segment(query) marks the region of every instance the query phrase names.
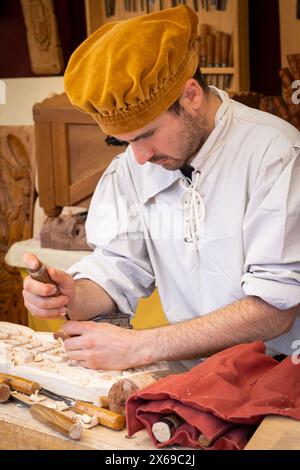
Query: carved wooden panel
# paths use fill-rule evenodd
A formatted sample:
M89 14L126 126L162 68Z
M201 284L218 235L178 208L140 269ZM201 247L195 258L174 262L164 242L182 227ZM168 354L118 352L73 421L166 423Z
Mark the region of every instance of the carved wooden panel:
M27 315L22 296L22 280L18 270L7 265L4 261L4 257L9 247L14 243L23 239L32 238L32 220L34 196L34 167L33 163L34 149L33 126L2 126L0 130L0 320L27 325Z
M63 57L54 9L53 0L21 0L22 9L27 31L27 39L32 70L35 74L42 75L47 75L58 74L62 72L64 67Z

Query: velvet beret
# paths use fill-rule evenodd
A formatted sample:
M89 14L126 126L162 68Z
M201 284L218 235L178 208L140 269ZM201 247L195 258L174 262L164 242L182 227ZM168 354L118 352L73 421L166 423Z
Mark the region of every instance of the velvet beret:
M132 18L127 20L107 23L94 32L75 50L70 59L65 74L65 90L71 102L79 109L92 115L105 133L115 135L133 131L143 127L155 119L172 105L180 95L186 81L194 75L198 66L198 57L194 48L194 41L197 35L197 15L188 6L181 6Z

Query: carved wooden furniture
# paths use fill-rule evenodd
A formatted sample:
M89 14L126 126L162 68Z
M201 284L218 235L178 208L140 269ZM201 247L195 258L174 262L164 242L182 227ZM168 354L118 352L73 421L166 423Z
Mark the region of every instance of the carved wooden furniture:
M9 267L4 261L4 257L9 247L14 243L32 237L32 220L34 196L34 173L32 160L33 154L33 128L29 126L2 126L0 130L0 320L8 321L27 325L27 312L24 306L22 294L22 280L19 271L15 268Z
M105 140L106 136L90 116L76 109L69 101L65 94L52 97L34 105L33 112L35 122L36 154L40 203L48 216L59 216L63 206L76 206L88 207L90 199L98 181L113 157L123 150L106 144Z

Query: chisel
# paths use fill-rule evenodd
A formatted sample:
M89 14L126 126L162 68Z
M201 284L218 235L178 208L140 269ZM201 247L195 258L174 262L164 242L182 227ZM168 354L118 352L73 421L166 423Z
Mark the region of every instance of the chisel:
M9 400L11 394L11 390L10 388L6 383L0 382L0 403L4 403Z
M66 403L75 413L85 413L91 416L97 415L100 424L115 430L122 430L125 426L125 420L124 416L106 409L94 405L90 403L77 400L76 401L57 394L41 387L38 383L19 377L8 374L4 374L0 373L0 383L3 383L9 386L11 390L28 395L35 394L37 390L38 393L46 396L54 400ZM31 406L27 401L26 403Z
M14 394L10 396L12 400L24 405L30 409L30 412L33 417L42 423L47 425L52 429L61 433L70 438L74 440L79 440L82 432L82 424L79 422L74 422L71 418L67 416L62 413L52 409L44 405L36 403L32 404L32 405L24 399Z
M60 290L57 284L51 279L46 266L39 260L37 260L37 265L33 268L28 268L27 271L32 279L33 279L46 284L50 284L54 285L57 289L57 291L53 294L51 295L56 296L62 295L61 294ZM66 311L65 315L64 315L66 320L70 320L68 306L66 305L65 307Z

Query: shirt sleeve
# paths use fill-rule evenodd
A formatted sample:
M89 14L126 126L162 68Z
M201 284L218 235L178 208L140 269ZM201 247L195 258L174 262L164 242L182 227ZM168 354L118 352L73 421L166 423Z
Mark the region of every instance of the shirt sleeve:
M253 192L250 196L243 227L243 235L245 255L244 274L241 279L243 292L247 295L258 296L274 307L285 310L300 303L300 165L300 146L296 145L283 152L277 151L271 146L257 178Z
M138 301L141 297L147 297L154 291L155 280L148 254L143 233L140 207L134 192L134 185L130 185L131 177L129 170L126 164L126 155L121 155L113 161L98 184L92 199L86 224L87 241L94 249L93 253L83 258L67 271L76 279L87 278L100 285L112 298L118 306L119 311L133 315L136 309Z

